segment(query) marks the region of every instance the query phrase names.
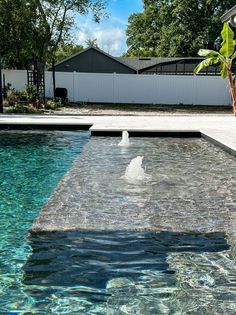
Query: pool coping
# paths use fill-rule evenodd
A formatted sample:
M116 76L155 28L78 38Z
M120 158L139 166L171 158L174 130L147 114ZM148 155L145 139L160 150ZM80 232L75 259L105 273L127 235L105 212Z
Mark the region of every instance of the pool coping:
M88 130L91 128L92 124L78 124L80 125L74 124L59 124L61 123L55 124L57 123L51 124L28 124L17 123L13 124L0 124L0 130L46 130Z
M98 116L66 116L20 115L0 115L0 130L60 130L64 131L75 130L89 130L92 137L101 136L120 137L124 129L129 132L130 137L182 137L187 138L192 137L203 138L220 147L225 151L236 156L236 119L234 116L224 115L218 116L214 115L188 116L137 116Z
M214 132L209 133L209 131L185 130L162 130L150 131L142 130L144 131L136 130L126 130L129 132L129 136L132 137L166 137L171 137L194 138L202 138L219 147L225 151L226 152L236 157L236 148L234 148L220 140L215 137ZM107 136L112 137L117 137L122 135L122 131L108 130L100 130L98 131L91 131L91 136L99 137L103 137Z

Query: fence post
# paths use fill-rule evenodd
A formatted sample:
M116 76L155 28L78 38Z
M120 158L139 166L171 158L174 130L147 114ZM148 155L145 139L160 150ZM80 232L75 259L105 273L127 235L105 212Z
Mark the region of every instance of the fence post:
M2 67L1 54L1 50L0 52L0 113L3 113L3 100L2 85Z
M56 85L55 70L55 61L53 58L52 65L52 73L53 87L53 99L55 102L56 96Z
M73 100L74 104L76 101L76 97L75 93L76 89L76 71L73 71Z
M115 100L115 96L116 92L115 94L116 82L116 72L114 72L113 75L113 104L117 103L116 102Z

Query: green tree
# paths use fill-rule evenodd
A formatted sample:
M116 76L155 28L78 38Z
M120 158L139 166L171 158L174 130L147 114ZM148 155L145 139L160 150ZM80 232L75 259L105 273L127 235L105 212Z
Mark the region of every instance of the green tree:
M126 30L127 40L127 44L129 48L126 55L129 56L157 56L157 51L158 43L160 36L159 32L161 25L158 16L161 9L161 1L156 1L151 3L151 1L144 1L144 12L131 14L128 19L128 26Z
M54 53L60 44L62 45L67 42L71 37L71 30L75 22L73 15L77 13L84 15L91 11L96 22L99 22L104 15L105 4L104 0L48 0L44 1L40 0L30 0L35 1L38 13L39 13L38 19L39 23L40 36L44 39L41 51L41 55L43 59L47 59L49 57L54 55Z
M203 47L206 49L213 49L220 30L220 17L225 11L235 5L235 0L170 0L143 0L144 4L144 9L143 13L133 14L129 17L127 31L127 42L128 48L127 55L138 55L144 51L146 55L148 53L152 56L172 57L183 56L196 56L199 49Z
M49 62L53 59L58 48L66 45L71 42L72 34L75 26L75 15L78 14L84 15L92 11L94 20L98 22L105 14L105 0L13 0L0 0L0 25L1 29L0 36L0 47L6 63L9 67L18 68L22 68L24 63L27 58L31 58L33 52L36 57Z
M83 50L84 49L82 45L75 45L71 43L63 46L61 46L56 50L54 55L55 57L55 62L58 62L70 56Z
M5 67L16 68L24 68L25 61L29 58L32 53L32 43L31 39L34 35L33 30L34 20L35 16L34 11L31 6L27 5L27 2L23 0L17 0L13 1L9 0L0 0L0 45L1 53L3 57L3 62Z
M223 40L221 46L221 48L219 52L212 50L204 49L200 49L198 53L201 56L207 58L204 60L195 68L194 73L196 74L200 72L204 68L214 64L220 64L221 72L221 76L223 79L228 78L230 90L232 101L232 105L234 114L236 115L236 91L235 86L233 81L232 66L233 61L236 57L235 46L234 33L228 24L229 23L224 23L223 29L221 35Z

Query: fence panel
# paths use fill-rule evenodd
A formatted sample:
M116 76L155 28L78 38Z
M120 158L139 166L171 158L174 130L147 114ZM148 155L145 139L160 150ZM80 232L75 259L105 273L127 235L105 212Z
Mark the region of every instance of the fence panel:
M114 75L112 74L93 74L81 73L77 73L78 79L78 87L77 85L78 93L77 98L79 102L92 102L99 103L97 102L107 103L111 103L115 102L114 97Z
M9 82L10 83L12 88L14 88L19 91L24 89L26 87L27 83L27 71L25 70L4 70L2 71L5 76L5 82L6 86Z
M143 75L133 75L117 74L114 78L114 86L115 96L114 98L116 103L142 103L151 104L156 103L155 90L155 76Z
M224 80L219 77L211 76L213 77L197 76L199 77L194 77L195 81L195 90L194 88L195 95L196 101L195 99L195 104L220 105L230 105L231 103L229 87L228 82L227 80Z
M164 104L182 104L205 105L230 105L231 101L227 80L223 80L219 77L213 76L157 75L117 74L101 74L70 72L56 72L56 87L62 87L68 89L68 98L70 102L111 103ZM27 72L19 70L3 70L7 83L11 83L13 87L19 90L23 89L27 82ZM53 97L52 72L45 72L46 84L46 97Z

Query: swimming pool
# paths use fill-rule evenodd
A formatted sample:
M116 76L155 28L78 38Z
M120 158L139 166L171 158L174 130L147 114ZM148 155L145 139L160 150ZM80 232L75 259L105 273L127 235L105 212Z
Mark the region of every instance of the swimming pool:
M2 246L3 252L5 288L0 298L1 311L19 310L30 313L51 314L143 314L234 314L236 305L235 230L235 159L214 146L201 139L162 138L144 139L131 139L131 146L127 148L118 147L119 138L93 138L88 141L88 134L52 132L51 136L41 132L42 141L37 133L30 135L31 141L26 137L21 146L22 134L9 136L19 140L9 141L13 144L9 149L16 160L14 168L7 163L5 176L9 181L5 188L7 193L14 182L9 174L15 169L13 178L23 178L19 185L15 182L13 201L26 200L29 216L22 215L22 211L15 206L4 219L5 227L2 232L5 236L5 242ZM54 223L53 227L59 227L59 231L28 234L27 232L40 209L47 201L59 179L70 165L72 160L75 160L62 185L61 196L55 204L55 211L44 220ZM138 155L144 155L144 171L152 177L147 181L134 185L126 182L122 176L130 160ZM67 226L73 228L73 222L79 229L72 231L60 231L60 227ZM33 161L38 160L36 169L30 167L31 151ZM65 201L67 211L60 220L61 210ZM38 179L33 180L37 167L40 174ZM75 217L69 210L78 209ZM17 154L25 155L24 159L17 158ZM25 189L21 190L24 180L27 184ZM20 167L19 160L28 167ZM10 200L5 196L7 206ZM29 144L35 149L26 148Z
M28 231L31 226L33 221L59 181L71 164L89 138L89 134L85 132L68 132L52 131L44 132L38 131L18 132L0 132L0 198L1 202L0 221L0 271L1 275L0 286L0 312L8 312L17 309L24 311L27 309L27 305L31 303L25 293L22 281L23 275L23 267L31 251L28 240Z

